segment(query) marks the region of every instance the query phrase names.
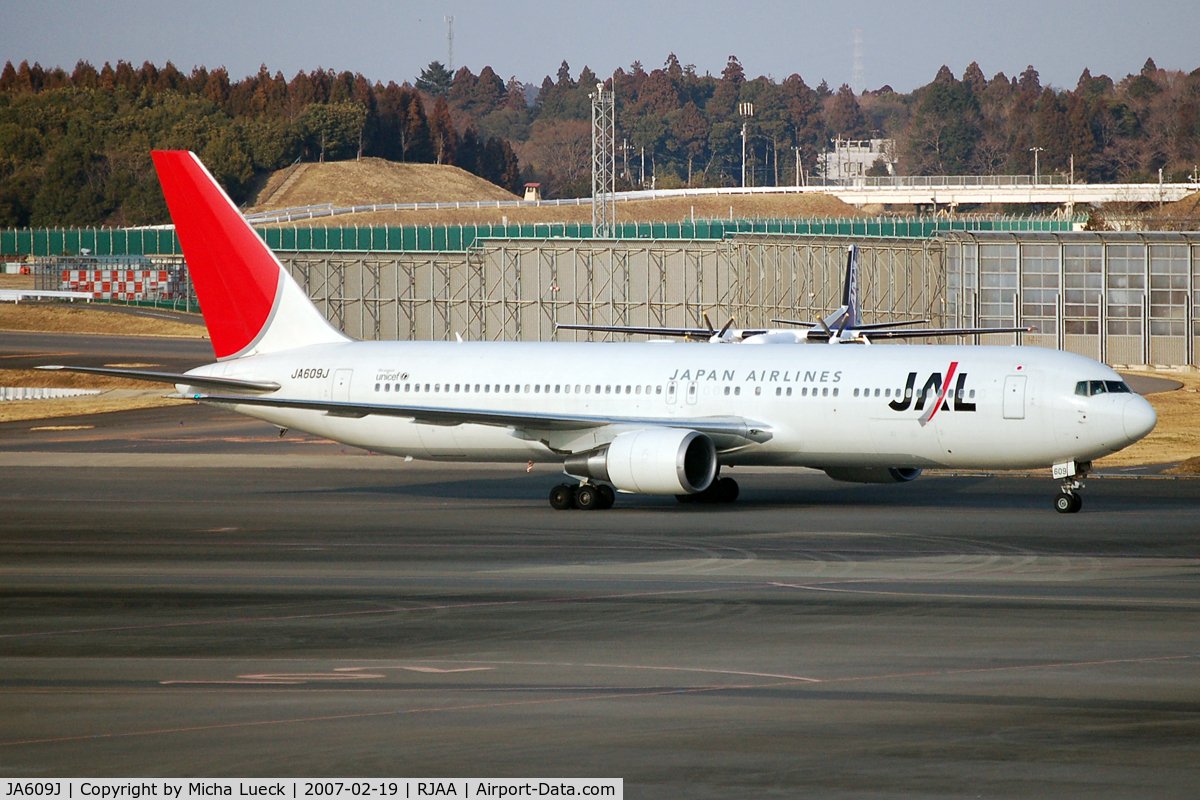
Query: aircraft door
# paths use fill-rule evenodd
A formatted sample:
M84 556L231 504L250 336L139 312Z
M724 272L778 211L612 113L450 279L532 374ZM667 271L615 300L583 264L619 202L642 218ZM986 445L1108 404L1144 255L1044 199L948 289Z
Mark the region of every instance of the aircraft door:
M332 397L333 401L349 402L350 398L350 387L352 375L352 369L339 369L334 372L332 383Z
M669 405L674 405L677 400L677 383L674 381L670 381L667 386L666 401Z
M697 397L698 393L697 384L694 380L688 383L687 388L686 400L687 404L695 404L697 401Z
M1011 375L1006 377L1004 388L1003 407L1003 419L1025 419L1025 400L1027 377L1023 375Z

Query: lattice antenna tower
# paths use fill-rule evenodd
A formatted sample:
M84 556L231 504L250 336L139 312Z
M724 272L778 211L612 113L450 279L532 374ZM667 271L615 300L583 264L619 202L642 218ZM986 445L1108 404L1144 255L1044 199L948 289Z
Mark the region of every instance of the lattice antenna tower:
M861 95L865 87L863 47L862 33L861 29L854 29L853 67L851 83L851 88L856 95Z
M454 36L453 31L454 15L446 15L444 19L447 25L447 45L448 53L447 70L453 73L453 40Z
M613 90L605 90L603 83L597 83L596 90L592 95L592 214L593 234L594 238L613 238L615 225L615 100Z

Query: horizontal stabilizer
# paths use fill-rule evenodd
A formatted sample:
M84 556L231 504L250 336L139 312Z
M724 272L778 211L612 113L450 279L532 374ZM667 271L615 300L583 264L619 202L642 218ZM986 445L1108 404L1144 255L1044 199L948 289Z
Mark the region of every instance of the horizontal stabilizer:
M188 374L124 369L55 365L35 367L40 370L57 371L92 374L161 383L205 387L217 389L252 391L257 392L271 392L280 389L279 383Z

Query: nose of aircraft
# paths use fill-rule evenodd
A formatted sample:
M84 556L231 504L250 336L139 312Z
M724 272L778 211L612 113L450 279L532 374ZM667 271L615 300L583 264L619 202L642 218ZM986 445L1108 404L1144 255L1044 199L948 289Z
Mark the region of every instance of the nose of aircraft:
M1123 415L1123 425L1125 433L1130 442L1136 442L1150 433L1156 425L1158 415L1150 403L1140 396L1134 396L1129 399L1124 408Z

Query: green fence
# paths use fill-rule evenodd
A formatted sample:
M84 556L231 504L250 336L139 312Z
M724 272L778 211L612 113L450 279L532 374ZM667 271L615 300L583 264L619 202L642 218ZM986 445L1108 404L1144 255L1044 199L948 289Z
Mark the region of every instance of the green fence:
M1061 232L1073 230L1073 220L1027 217L967 219L927 218L916 217L771 220L701 220L672 223L617 223L614 238L624 240L718 240L741 234L902 238L926 239L950 231ZM542 223L514 225L337 226L265 228L257 231L274 250L292 252L461 252L484 240L592 239L592 225L579 223ZM182 253L173 229L29 229L0 231L0 256L47 256L89 254L98 256L121 255L178 255Z

